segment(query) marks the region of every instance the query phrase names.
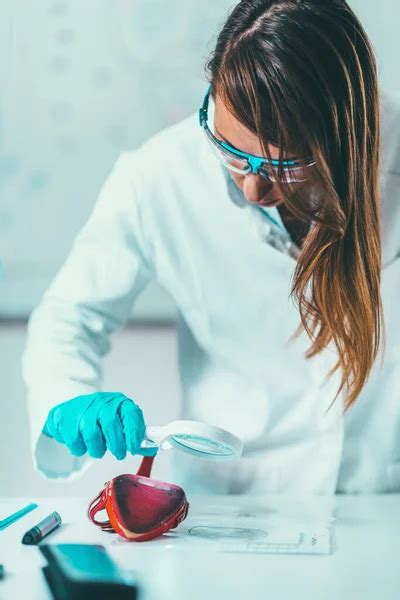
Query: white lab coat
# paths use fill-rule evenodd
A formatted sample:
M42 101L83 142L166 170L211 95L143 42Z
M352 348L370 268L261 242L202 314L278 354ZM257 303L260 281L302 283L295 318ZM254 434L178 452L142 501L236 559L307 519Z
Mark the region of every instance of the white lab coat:
M244 440L244 455L238 463L213 463L174 453L174 479L188 490L207 493L252 492L360 492L400 490L400 315L398 307L400 279L400 109L396 103L384 97L382 106L383 124L382 165L384 266L382 288L387 327L386 353L382 369L378 361L358 403L344 416L341 398L327 411L338 385L338 375L326 383L325 375L336 360L332 347L310 361L303 356L310 343L304 334L296 342L288 343L299 322L298 310L288 296L296 260L262 240L252 206L232 201L222 167L211 152L194 115L154 136L137 150L122 154L105 184L90 219L77 238L68 259L31 318L24 362L35 461L40 471L51 477L65 477L79 471L86 459L71 457L65 447L39 434L50 408L64 399L101 389L101 361L109 346L109 335L126 322L138 293L154 278L170 293L178 305L179 365L182 387L182 414L176 417L202 420L231 430Z

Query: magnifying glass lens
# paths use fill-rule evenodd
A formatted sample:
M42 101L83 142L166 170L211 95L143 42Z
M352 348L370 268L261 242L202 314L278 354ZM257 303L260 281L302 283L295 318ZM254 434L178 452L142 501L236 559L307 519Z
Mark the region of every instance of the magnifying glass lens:
M198 436L186 434L177 434L172 437L172 439L177 446L183 446L189 449L206 454L217 456L224 456L233 455L234 451L232 448L221 442Z

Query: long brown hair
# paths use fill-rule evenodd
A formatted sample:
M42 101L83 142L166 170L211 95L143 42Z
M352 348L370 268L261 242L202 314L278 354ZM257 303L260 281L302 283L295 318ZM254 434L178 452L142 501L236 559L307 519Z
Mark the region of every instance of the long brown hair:
M290 184L280 184L288 208L296 218L312 224L301 251L294 274L292 294L299 308L301 324L296 336L305 329L312 343L305 356L313 357L333 342L338 358L328 377L340 368L341 381L337 394L344 392L347 407L355 401L367 380L379 350L383 335L382 312L380 289L381 265L381 235L379 177L380 142L379 99L376 64L373 49L361 24L346 2L339 0L242 0L231 12L218 37L215 49L207 64L213 96L219 94L228 108L243 125L259 137L266 156L270 158L268 143L279 147L281 160L290 152L298 156L310 156L316 161L311 182L298 191L290 191Z

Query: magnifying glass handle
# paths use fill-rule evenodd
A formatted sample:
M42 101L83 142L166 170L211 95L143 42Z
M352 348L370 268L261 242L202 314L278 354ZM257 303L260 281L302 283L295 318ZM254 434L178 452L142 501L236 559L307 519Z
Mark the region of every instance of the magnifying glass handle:
M143 440L141 444L141 448L158 448L161 440L162 435L162 428L155 426L148 426L145 431L145 435Z

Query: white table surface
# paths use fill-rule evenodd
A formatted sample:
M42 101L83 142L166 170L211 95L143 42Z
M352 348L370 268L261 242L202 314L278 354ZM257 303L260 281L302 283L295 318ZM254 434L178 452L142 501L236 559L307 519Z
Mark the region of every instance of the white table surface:
M236 554L218 552L213 541L192 542L192 536L182 535L183 523L175 532L154 541L143 543L128 543L117 536L100 531L86 519L87 500L80 498L47 498L37 499L39 507L0 533L0 563L4 563L7 575L0 585L0 600L27 598L31 600L45 600L50 597L40 567L45 563L36 546L22 546L20 541L24 532L53 510L58 510L63 518L63 526L45 540L52 543L71 542L104 544L112 556L121 566L135 571L141 586L140 600L172 599L179 600L251 598L295 600L304 599L360 599L367 600L381 598L388 600L400 599L400 495L381 495L377 496L338 496L332 499L300 498L295 499L279 496L253 497L239 496L190 498L190 518L193 523L224 523L234 514L255 514L254 523L278 518L303 519L311 523L324 523L333 515L334 544L332 554L323 556L301 555ZM0 499L0 513L13 511L16 502L22 506L36 499Z

